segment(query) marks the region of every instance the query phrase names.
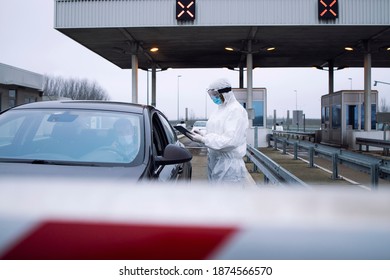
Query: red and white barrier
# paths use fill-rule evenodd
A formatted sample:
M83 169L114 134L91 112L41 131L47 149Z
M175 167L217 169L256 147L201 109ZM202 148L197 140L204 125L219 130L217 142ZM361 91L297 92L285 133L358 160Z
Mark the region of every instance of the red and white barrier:
M214 186L197 184L172 186L151 184L128 185L103 182L69 180L61 178L57 180L19 180L8 178L2 181L0 188L0 259L77 260L83 259L102 260L136 259L141 260L154 259L169 260L232 259L390 259L390 192L348 191L344 189L326 189L321 191L293 190L275 190L267 188L252 189L248 190L233 186Z

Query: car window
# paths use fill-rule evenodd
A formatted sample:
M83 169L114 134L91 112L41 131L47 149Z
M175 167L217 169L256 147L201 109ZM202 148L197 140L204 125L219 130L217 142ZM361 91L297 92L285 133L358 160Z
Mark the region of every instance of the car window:
M163 128L166 134L168 142L172 144L176 143L177 139L177 138L176 134L172 128L172 127L169 122L165 117L160 114L158 114L160 119L163 126Z
M153 150L155 155L162 156L163 154L164 149L168 143L168 142L163 126L159 117L157 113L154 113L152 117L153 129Z
M137 164L143 159L144 131L142 115L94 110L31 110L14 110L0 116L0 158L10 158L22 160L55 160L85 163L104 163Z

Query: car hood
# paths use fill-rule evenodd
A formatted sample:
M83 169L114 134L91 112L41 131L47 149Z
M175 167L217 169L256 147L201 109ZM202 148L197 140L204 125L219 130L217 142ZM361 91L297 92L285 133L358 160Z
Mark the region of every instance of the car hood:
M133 167L117 166L106 167L99 166L59 165L42 164L20 163L8 163L0 162L0 177L24 177L22 178L31 177L51 177L82 178L90 178L97 179L101 178L113 180L128 180L137 181L144 176L145 165L141 165Z

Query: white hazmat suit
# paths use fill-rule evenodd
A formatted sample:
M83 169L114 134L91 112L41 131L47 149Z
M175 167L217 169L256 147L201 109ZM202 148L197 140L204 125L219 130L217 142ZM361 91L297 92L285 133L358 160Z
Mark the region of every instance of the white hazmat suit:
M218 109L211 115L206 125L207 131L204 136L196 135L195 141L204 143L208 150L208 177L210 182L215 183L245 183L248 179L249 174L246 168L243 158L246 153L246 133L248 126L248 116L246 111L240 103L236 99L231 89L230 83L224 79L220 79L210 85L210 89L226 91L221 93L223 97L222 104L218 105Z

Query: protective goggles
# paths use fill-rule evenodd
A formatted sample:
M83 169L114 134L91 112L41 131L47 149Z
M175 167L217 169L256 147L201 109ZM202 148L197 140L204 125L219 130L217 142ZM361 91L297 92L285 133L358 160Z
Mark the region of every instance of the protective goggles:
M222 93L230 92L231 91L231 87L226 87L228 88L216 89L208 89L207 91L211 98L212 96L216 97L220 96L221 92Z

